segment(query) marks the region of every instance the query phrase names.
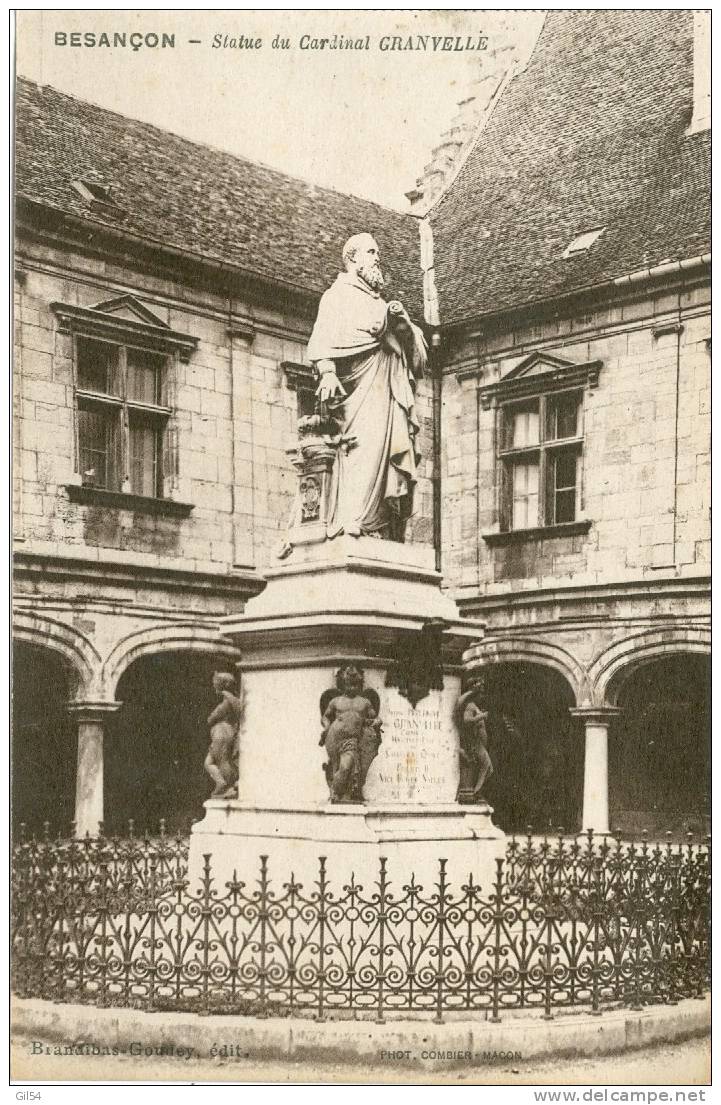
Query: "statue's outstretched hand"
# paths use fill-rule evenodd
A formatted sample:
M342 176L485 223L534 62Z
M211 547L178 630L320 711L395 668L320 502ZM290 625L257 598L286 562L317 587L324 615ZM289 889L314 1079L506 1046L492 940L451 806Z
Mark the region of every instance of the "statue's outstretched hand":
M408 325L410 325L411 321L406 309L400 301L394 300L388 303L388 312L397 320L403 321Z
M316 392L317 399L321 402L325 402L331 399L339 397L345 397L347 394L335 372L326 372L322 374L319 386Z

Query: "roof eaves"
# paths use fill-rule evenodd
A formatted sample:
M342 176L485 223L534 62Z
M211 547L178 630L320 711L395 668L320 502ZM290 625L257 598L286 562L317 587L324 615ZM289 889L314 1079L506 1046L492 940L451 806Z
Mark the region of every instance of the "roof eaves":
M227 271L246 279L284 288L308 299L319 298L321 293L310 290L307 285L297 284L260 271L249 269L219 257L170 244L146 234L141 234L117 227L87 215L81 215L49 202L23 193L18 193L17 199L24 201L35 207L46 209L61 215L64 219L76 224L87 224L98 229L112 237L138 244L150 245L171 256L200 260L203 264L221 271Z
M584 285L573 289L544 296L540 296L511 303L501 308L475 312L472 314L441 325L446 332L458 330L479 321L511 314L540 305L577 298L607 289L641 284L678 273L684 273L709 267L711 263L711 252L675 261L665 262L654 267L641 269L595 284Z

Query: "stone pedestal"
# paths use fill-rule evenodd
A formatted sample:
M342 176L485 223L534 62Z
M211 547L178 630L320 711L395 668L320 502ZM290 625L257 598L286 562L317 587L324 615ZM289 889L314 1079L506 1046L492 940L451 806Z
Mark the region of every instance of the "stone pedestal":
M240 736L238 799L207 801L205 819L194 826L191 841L191 879L199 876L207 852L220 879L255 877L260 854L269 856L269 867L282 882L292 873L303 882L317 878L318 856L326 856L329 881L377 877L379 857L387 857L391 877L437 879L438 860L444 857L451 880L491 880L496 856L503 853L505 836L492 823L487 804L458 806L458 739L452 712L460 693L461 652L484 633L482 624L459 618L454 602L442 592L431 549L345 536L296 548L283 566L269 570L266 590L248 603L245 614L226 619L223 629L241 651L245 707ZM336 670L347 660L362 666L366 685L379 693L383 740L364 784L364 804L331 804L323 766L328 754L321 745L320 694L335 686ZM388 673L395 682L421 641L428 622L440 627L438 665L444 688L431 689L414 703L387 683Z
M209 853L216 887L222 895L224 884L235 876L249 884L257 879L261 854L268 857L268 876L278 891L291 875L309 890L318 878L320 856L326 859L326 876L333 891L339 894L352 876L368 890L378 881L381 857L385 857L387 875L399 891L413 873L426 890L438 883L439 861L445 858L447 877L457 890L470 876L490 890L495 872L495 858L505 851L505 836L492 824L490 807L486 803L464 807L449 803L427 804L421 811L408 804L356 805L332 805L328 803L291 807L255 806L235 800L213 800L206 803L206 818L192 829L190 879L196 885L202 873L204 856Z

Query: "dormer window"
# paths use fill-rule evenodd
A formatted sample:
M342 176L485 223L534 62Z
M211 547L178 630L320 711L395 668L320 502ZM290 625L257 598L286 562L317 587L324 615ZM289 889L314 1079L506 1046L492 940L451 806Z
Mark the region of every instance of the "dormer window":
M589 250L591 247L600 237L604 233L605 227L600 227L585 232L575 237L567 246L562 255L564 259L581 254Z
M71 186L78 195L101 214L107 217L118 218L125 218L127 213L123 209L116 201L113 196L114 185L96 177L87 176L71 181Z
M88 177L72 180L71 185L80 196L89 202L97 201L104 203L113 203L111 196L113 186L100 180Z

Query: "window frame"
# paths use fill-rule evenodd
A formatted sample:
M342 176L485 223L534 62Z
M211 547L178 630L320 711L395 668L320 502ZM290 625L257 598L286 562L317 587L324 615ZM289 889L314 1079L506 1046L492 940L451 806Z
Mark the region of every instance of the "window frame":
M82 485L95 491L111 493L130 494L137 498L164 499L164 459L166 432L173 410L162 400L166 398L173 354L153 347L131 337L119 338L78 329L73 331L74 400L76 423L76 462ZM108 415L114 411L118 421L118 447L114 465L117 469L111 482L107 477L105 485L84 482L81 466L81 444L79 418L80 411L96 409ZM150 496L133 489L131 470L131 427L133 416L145 419L153 426L155 435L155 453L154 492ZM117 392L100 392L80 385L80 344L83 340L113 347L116 351ZM128 349L137 349L158 359L156 390L157 402L149 403L128 397Z
M318 386L318 378L317 373L311 366L297 362L284 361L279 365L285 376L286 387L290 390L296 392L297 414L298 418L314 414L316 406L316 398L315 394Z
M585 435L585 426L589 400L598 385L603 362L597 359L584 362L573 362L551 352L536 350L529 353L506 374L487 383L478 383L479 409L493 412L493 465L495 489L494 508L494 531L481 534L484 542L491 547L498 547L550 538L588 534L593 522L584 516L583 486L585 478L583 454L579 482L580 490L579 521L521 530L504 530L500 527L503 520L503 461L499 454L502 450L502 421L499 415L500 408L513 401L538 399L544 395L573 390L581 393Z
M500 533L517 533L531 530L553 528L582 521L583 498L582 484L584 432L583 417L584 413L583 388L576 386L540 391L534 395L510 398L498 404L499 436L500 447L497 451L500 493L499 515ZM514 506L516 499L514 488L514 474L517 465L535 463L538 468L537 495L537 518L534 524L519 528L513 525ZM572 452L576 455L576 469L574 518L563 522L556 521L557 506L556 501L557 489L554 484L555 460L560 454ZM551 407L559 397L573 395L577 401L576 435L561 438L549 436L549 415ZM536 441L518 445L513 444L513 414L533 409L538 412L538 437Z

